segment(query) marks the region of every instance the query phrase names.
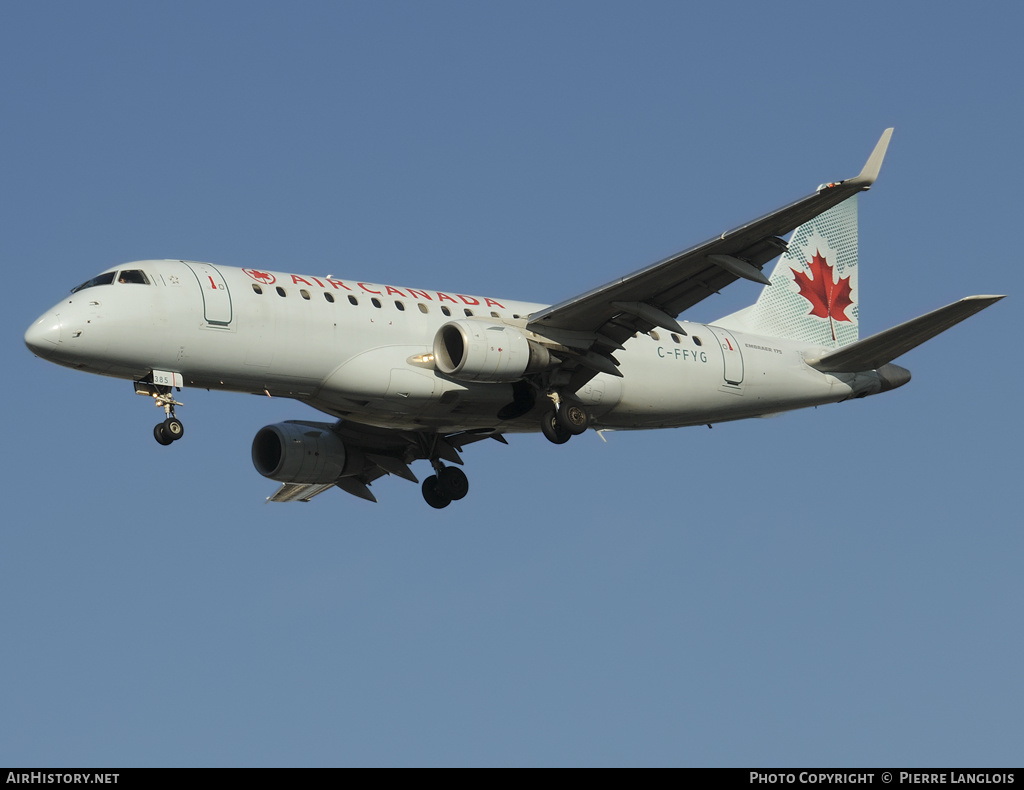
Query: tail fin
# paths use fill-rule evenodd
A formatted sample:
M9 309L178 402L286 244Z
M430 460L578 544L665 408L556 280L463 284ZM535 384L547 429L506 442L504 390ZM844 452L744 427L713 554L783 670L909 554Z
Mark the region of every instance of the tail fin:
M797 228L788 243L788 250L779 260L770 278L771 285L765 286L755 304L713 323L746 332L793 339L830 348L837 348L856 342L859 336L858 281L858 203L855 195Z

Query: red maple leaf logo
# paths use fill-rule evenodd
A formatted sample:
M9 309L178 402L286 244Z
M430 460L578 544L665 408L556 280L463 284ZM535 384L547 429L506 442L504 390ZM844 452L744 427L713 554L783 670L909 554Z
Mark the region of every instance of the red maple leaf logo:
M273 284L276 279L273 274L253 269L243 269L243 272L255 280L265 284Z
M793 269L794 278L799 287L799 294L811 303L813 309L807 314L829 319L833 342L836 338L833 320L838 321L852 322L845 312L847 307L852 304L850 278L839 278L837 282L833 282L833 267L829 265L825 257L817 250L811 262L806 263L812 275Z

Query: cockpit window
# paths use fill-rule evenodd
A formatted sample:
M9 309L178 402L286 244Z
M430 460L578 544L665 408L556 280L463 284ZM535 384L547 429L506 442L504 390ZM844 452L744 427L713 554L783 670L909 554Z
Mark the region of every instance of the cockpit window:
M150 285L149 280L143 271L139 270L122 270L118 276L118 282L124 284L139 284Z
M113 283L114 277L114 272L106 272L91 279L72 289L70 293L75 293L88 288L101 285L108 285Z

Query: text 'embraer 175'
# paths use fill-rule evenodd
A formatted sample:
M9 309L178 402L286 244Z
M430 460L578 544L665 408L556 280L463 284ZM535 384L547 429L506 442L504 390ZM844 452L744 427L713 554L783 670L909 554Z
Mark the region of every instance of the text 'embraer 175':
M251 267L243 269L183 260L146 260L112 268L82 284L28 328L24 341L36 355L60 365L129 380L163 410L165 419L154 427L155 440L166 446L182 438L185 428L174 412L181 387L190 386L295 398L334 418L331 422L288 421L260 429L252 444L252 460L259 473L282 484L270 501L305 501L334 487L375 502L369 486L386 473L417 482L409 464L427 459L434 471L421 485L427 503L439 509L468 494L460 453L473 441L539 431L557 445L590 428L624 430L711 424L863 397L905 385L911 374L891 361L1003 297L971 296L865 339L859 339L857 195L874 184L893 130L887 129L857 177L823 185L809 196L659 262L554 306ZM764 285L755 304L708 324L679 322L677 316L740 278ZM762 269L780 257L769 278Z

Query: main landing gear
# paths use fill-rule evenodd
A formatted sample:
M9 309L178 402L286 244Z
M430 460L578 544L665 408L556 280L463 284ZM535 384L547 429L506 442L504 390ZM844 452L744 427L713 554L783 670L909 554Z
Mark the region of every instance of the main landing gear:
M591 424L590 416L584 407L571 401L560 398L556 392L550 395L555 408L545 412L541 419L541 429L546 438L556 444L564 444L573 436L583 434Z
M560 389L560 384L549 382L545 395L551 402L551 407L543 413L540 423L543 434L554 444L564 444L573 436L584 433L591 424L590 414L574 395L565 396ZM534 410L538 396L544 389L523 380L513 384L514 400L498 411L497 416L500 420L509 420L521 417Z
M431 507L438 509L446 508L453 501L460 500L467 495L469 488L468 478L460 468L452 466L445 466L438 461L434 466L436 473L425 479L422 485L422 493L425 500Z

